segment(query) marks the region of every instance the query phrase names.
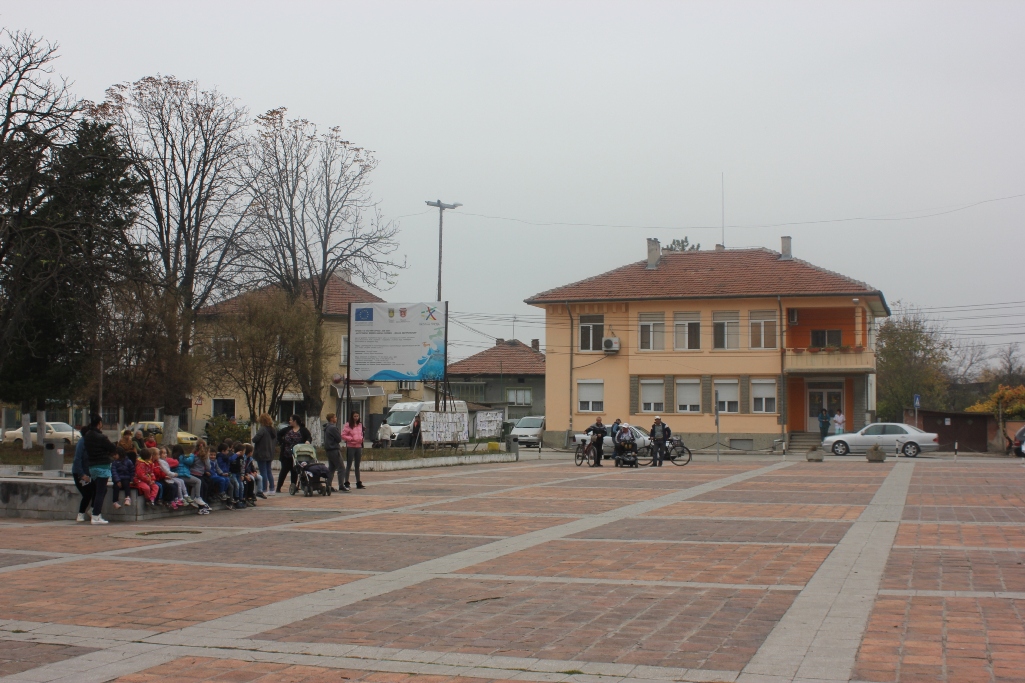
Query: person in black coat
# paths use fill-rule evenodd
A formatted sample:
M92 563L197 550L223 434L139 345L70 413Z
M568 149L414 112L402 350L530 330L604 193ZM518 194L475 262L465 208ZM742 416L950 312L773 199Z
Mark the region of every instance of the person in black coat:
M649 433L651 440L653 457L651 466L662 466L663 461L667 452L667 445L672 433L668 425L662 422L660 417L656 416L654 423Z
M333 481L336 470L338 474L338 488L333 490L344 491L343 484L343 468L340 449L342 440L341 433L337 425L337 417L333 412L327 416L327 425L324 433L326 454L329 463L327 481L329 486L333 487Z
M302 419L297 415L292 415L289 419L289 426L279 431L277 437L280 447L279 457L281 465L276 491L281 492L286 473L290 475L290 480L293 485L297 484L298 473L294 467L294 457L292 451L293 447L301 443L312 443L312 438L311 434L304 424Z
M272 419L269 414L263 413L258 417L259 428L253 438L253 459L257 464L262 481L263 494L275 488L272 467L276 442L276 433L272 425Z
M599 415L596 419L596 423L585 430L585 434L594 434L599 437L595 442L595 461L592 466L598 467L602 466L604 439L608 432Z
M95 485L91 520L92 524L106 524L107 520L102 519L101 513L106 494L107 484L111 476L112 454L116 452L116 446L102 433L103 421L97 414L91 417L89 425L82 430L82 438L85 443L85 454L83 458L82 465L84 471Z

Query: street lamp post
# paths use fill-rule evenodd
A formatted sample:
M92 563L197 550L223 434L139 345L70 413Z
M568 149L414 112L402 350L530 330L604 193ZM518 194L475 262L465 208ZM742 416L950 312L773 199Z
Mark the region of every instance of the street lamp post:
M461 203L445 204L440 199L435 201L426 201L425 203L430 206L439 208L439 244L438 267L437 301L442 301L442 258L443 236L443 212L447 209L454 209L463 205Z

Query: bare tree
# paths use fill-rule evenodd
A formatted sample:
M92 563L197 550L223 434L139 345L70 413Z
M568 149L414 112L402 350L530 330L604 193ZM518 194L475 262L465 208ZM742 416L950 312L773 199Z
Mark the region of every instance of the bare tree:
M383 219L370 191L371 174L378 163L370 152L343 139L337 127L320 134L313 123L303 120L286 121L284 109L275 109L258 118L259 131L251 158L254 228L248 235L248 260L264 282L278 284L292 300L309 299L319 319L308 353L297 359L297 381L304 394L308 415L316 418L308 425L318 446L322 440L320 420L328 379L324 367L325 356L323 323L330 280L346 272L368 284L390 283L395 271L402 266L388 258L396 249L397 226Z
M1025 364L1022 360L1020 346L1016 343L1010 343L998 349L993 358L996 363L995 371L1000 382L1009 385L1022 384L1025 377Z
M196 83L167 76L155 76L109 88L104 102L92 110L95 116L112 123L146 187L147 210L139 217L140 237L155 273L154 285L171 303L162 307L164 332L172 342L156 361L163 377L161 398L164 408L164 443L177 443L179 414L186 406L197 379L190 359L196 315L234 276L240 236L246 223L249 194L243 169L246 150L247 111L233 99L215 91L200 90Z
M985 345L975 340L953 342L950 349L947 372L951 382L955 384L969 384L977 381L981 373L986 366L990 359L990 354L987 350Z

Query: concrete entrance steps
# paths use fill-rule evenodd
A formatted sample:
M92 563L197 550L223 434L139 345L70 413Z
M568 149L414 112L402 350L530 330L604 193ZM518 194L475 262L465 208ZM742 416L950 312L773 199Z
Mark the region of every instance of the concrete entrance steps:
M814 445L821 445L821 439L818 432L791 432L789 435L788 452L801 453L806 452Z

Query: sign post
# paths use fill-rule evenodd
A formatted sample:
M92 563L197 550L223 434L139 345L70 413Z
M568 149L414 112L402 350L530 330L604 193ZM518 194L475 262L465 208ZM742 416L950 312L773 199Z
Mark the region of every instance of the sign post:
M920 429L918 418L918 411L921 405L921 396L918 394L914 394L914 398L915 422L915 427Z

